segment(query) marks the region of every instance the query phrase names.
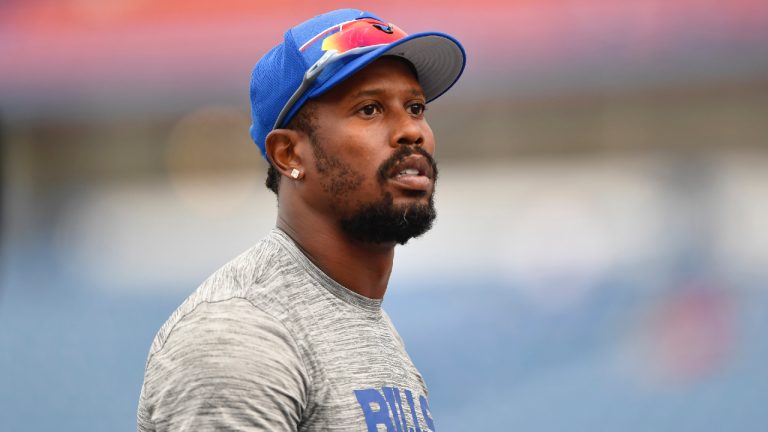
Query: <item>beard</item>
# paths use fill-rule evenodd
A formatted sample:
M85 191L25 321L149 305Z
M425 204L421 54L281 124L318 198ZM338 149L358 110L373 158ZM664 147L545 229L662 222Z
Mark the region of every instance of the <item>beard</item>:
M428 204L414 204L395 206L392 194L387 191L380 200L360 207L351 216L340 219L340 225L343 231L354 240L369 243L390 243L394 242L402 245L412 238L419 237L430 229L437 215L434 205L434 192L430 194ZM432 167L433 181L437 180L437 166L431 155L420 147L403 146L387 160L382 163L377 172L377 178L382 187L388 179L389 172L394 166L405 158L413 154L418 154L424 157ZM412 195L416 197L424 196L425 192L413 190Z
M389 243L394 242L402 245L412 238L419 237L430 229L436 216L433 197L431 195L427 204L415 204L400 206L395 206L391 193L385 193L384 197L379 201L365 206L359 209L351 216L340 220L341 229L351 238L361 242L372 243Z
M362 203L338 221L342 231L353 240L366 243L395 243L403 245L409 240L420 236L430 230L437 215L434 205L434 192L431 193L426 204L395 205L393 195L385 191L380 200L370 203ZM314 142L313 148L319 171L329 176L324 184L326 191L341 199L357 188L362 182L362 176L337 159L328 155L323 151L320 143ZM436 164L432 156L420 147L402 146L388 159L382 163L377 171L377 179L382 188L387 182L390 170L398 163L410 155L417 154L424 157L432 167L433 181L436 182L438 173ZM427 193L422 191L411 191L412 197L422 197Z

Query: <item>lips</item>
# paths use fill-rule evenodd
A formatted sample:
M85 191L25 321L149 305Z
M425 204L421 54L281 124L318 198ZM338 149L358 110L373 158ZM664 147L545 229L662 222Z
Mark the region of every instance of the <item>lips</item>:
M425 191L430 188L433 180L433 170L431 165L424 156L413 155L405 158L391 168L389 172L389 180L402 188L412 190Z

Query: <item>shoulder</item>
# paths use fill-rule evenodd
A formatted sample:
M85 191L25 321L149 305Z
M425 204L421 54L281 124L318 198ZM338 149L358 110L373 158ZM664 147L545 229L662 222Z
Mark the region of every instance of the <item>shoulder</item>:
M140 400L139 416L140 424L179 427L208 425L213 429L238 429L241 421L249 425L261 425L264 430L294 430L306 405L309 380L305 364L290 325L292 320L290 299L286 294L291 283L292 259L273 233L216 271L191 295L176 310L157 333L148 356ZM221 423L222 419L230 419L236 423Z
M382 309L382 318L386 326L389 330L395 340L402 349L405 350L405 345L403 340L393 323L391 319L387 313Z
M231 310L233 314L243 320L251 320L268 321L271 314L263 304L271 289L280 283L275 281L275 270L272 264L283 259L279 244L267 237L220 268L210 276L175 310L158 331L149 352L150 359L157 352L163 349L171 335L181 327L193 326L203 328L212 325L221 325L227 322L209 319L218 312Z
M186 370L198 369L202 367L219 368L226 372L236 375L242 372L252 374L251 367L261 367L275 359L286 364L290 364L300 372L303 369L295 340L282 322L256 306L247 298L232 297L224 300L199 302L193 310L176 320L164 339L151 353L147 363L147 375L157 369L163 369L165 373L173 374L175 369Z
M224 299L205 300L194 303L194 307L170 322L164 338L153 350L153 354L184 347L202 347L213 350L254 349L266 343L279 341L289 347L295 344L291 336L281 321L254 304L252 300L246 297L231 296Z
M199 302L196 307L178 320L161 345L150 356L147 362L140 406L153 423L176 424L194 418L196 422L215 422L225 411L230 414L227 418L237 418L249 422L277 421L280 425L297 423L306 404L307 374L293 338L280 321L260 309L244 298L229 298L224 300Z

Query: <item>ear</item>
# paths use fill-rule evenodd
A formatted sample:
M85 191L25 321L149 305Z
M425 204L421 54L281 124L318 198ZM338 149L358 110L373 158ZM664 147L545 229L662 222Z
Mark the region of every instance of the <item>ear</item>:
M267 135L265 144L266 154L273 165L282 175L294 179L298 178L291 175L294 170L298 171L302 178L305 172L301 153L307 138L299 132L289 129L275 129Z

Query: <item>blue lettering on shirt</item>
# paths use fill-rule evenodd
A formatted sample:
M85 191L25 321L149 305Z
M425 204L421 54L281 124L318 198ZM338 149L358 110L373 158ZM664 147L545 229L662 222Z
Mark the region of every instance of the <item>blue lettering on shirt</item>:
M379 426L384 426L387 432L435 432L434 422L425 396L418 394L418 408L421 414L421 423L419 418L414 395L410 389L401 389L397 387L383 387L379 389L373 388L358 390L353 390L364 415L365 421L369 432L379 432Z

